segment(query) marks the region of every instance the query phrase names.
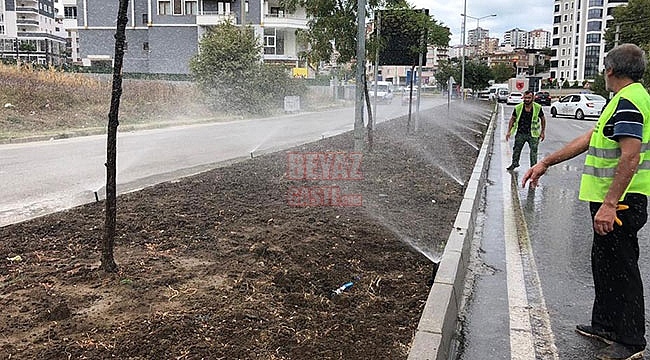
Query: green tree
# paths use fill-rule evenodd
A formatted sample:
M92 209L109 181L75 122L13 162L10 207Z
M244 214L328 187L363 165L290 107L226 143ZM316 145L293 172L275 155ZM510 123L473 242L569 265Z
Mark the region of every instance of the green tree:
M610 24L608 20L608 26L605 34L606 50L613 48L616 44L617 28L618 30L618 44L631 43L638 45L646 51L646 54L650 53L650 26L647 25L650 23L650 0L630 0L627 5L616 7L613 13L613 19ZM650 87L650 69L646 69L643 81L646 88Z
M595 76L593 84L591 86L591 91L596 94L600 95L606 98L610 97L609 96L609 92L606 88L604 77L602 73L600 73Z
M452 76L456 83L460 83L461 77L461 66L457 59L452 59L448 61L441 62L435 76L439 88L448 90L447 87L449 78Z
M489 66L482 62L476 61L466 61L465 66L465 87L475 89L473 90L478 90L486 88L489 84L488 81L494 78L492 71Z
M261 59L262 53L261 45L253 35L252 28L246 27L244 31L230 22L226 22L210 28L201 40L199 46L199 51L192 59L190 63L190 70L193 77L201 88L208 96L211 105L218 109L229 113L242 114L250 113L257 114L264 114L280 104L285 95L297 95L304 91L304 84L299 80L290 78L288 73L282 68L262 64Z
M499 63L492 67L492 72L496 83L503 83L515 76L514 69L511 64Z

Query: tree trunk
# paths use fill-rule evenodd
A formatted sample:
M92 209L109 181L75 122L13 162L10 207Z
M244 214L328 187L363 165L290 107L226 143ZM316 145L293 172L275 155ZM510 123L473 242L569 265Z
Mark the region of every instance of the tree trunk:
M409 80L409 84L406 85L408 85L409 95L408 100L409 98L408 108L407 127L406 132L407 134L411 134L412 130L412 120L411 122L412 116L412 105L413 87L415 84L414 78L415 76L414 70L415 72L415 65L414 63L411 67L411 77Z
M369 95L369 91L367 85L367 78L364 69L364 88L365 98L368 115L368 122L367 126L368 134L368 148L371 153L373 149L373 114Z
M105 165L107 173L106 183L105 220L104 235L100 268L107 272L117 272L118 268L114 260L113 254L116 230L116 213L117 209L116 200L116 151L117 129L119 125L119 113L120 99L122 92L122 69L124 54L125 38L125 30L128 20L127 16L128 4L128 0L120 0L117 21L117 29L115 35L115 50L113 76L111 104L108 118L107 141L107 161Z

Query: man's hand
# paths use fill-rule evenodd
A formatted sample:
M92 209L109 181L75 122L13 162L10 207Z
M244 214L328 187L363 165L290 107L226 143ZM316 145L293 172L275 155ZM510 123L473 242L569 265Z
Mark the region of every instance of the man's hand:
M540 135L540 142L544 141L545 137L545 133L543 131Z
M612 231L613 231L614 224L616 217L616 206L608 203L603 203L599 209L594 217L594 222L593 226L596 233L603 236Z
M510 137L510 131L508 131L505 136L506 142L508 142Z
M538 187L538 181L541 176L544 175L548 168L548 166L542 161L541 161L529 169L524 175L522 181L522 187L526 188L526 183L530 180L530 186L534 187Z

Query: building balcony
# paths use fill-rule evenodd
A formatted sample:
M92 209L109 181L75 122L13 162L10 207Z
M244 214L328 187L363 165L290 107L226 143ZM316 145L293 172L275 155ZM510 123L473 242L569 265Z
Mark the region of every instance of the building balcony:
M16 22L17 25L24 26L34 26L38 27L40 23L39 22L38 20L28 19L17 19Z
M294 14L266 14L264 16L263 25L266 26L278 28L306 29L308 28L306 16L302 15Z
M23 6L19 7L16 7L15 11L19 14L34 14L38 15L39 11L37 6Z
M293 54L284 54L280 55L276 54L264 54L263 57L264 61L273 62L280 62L297 61L299 60L297 55Z
M196 16L196 21L197 25L207 26L216 25L228 21L232 22L234 25L236 22L236 17L234 13L230 12L207 11L203 11L202 13Z

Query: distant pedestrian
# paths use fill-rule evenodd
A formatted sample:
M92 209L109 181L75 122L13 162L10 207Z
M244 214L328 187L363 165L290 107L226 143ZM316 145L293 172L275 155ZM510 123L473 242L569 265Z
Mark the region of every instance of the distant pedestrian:
M509 141L511 135L515 135L511 165L506 170L511 171L520 166L519 160L524 144L528 143L530 152L529 157L530 168L535 165L537 161L538 146L540 141L543 141L545 137L546 120L541 105L533 101L534 95L532 91L525 91L522 103L516 105L511 116L508 126L508 130L506 134L506 141Z
M536 186L540 177L553 165L587 152L579 193L580 200L589 202L594 231L591 258L595 295L590 325L577 325L576 330L579 334L600 340L610 345L599 352L597 359L634 359L642 357L646 345L645 334L645 312L643 286L638 264L639 250L637 233L647 222L647 198L650 193L650 96L640 81L648 64L644 51L634 44L623 44L609 51L604 61L606 88L616 93L601 114L594 128L543 159L536 165L527 171L522 180L523 187L530 180L530 186Z

